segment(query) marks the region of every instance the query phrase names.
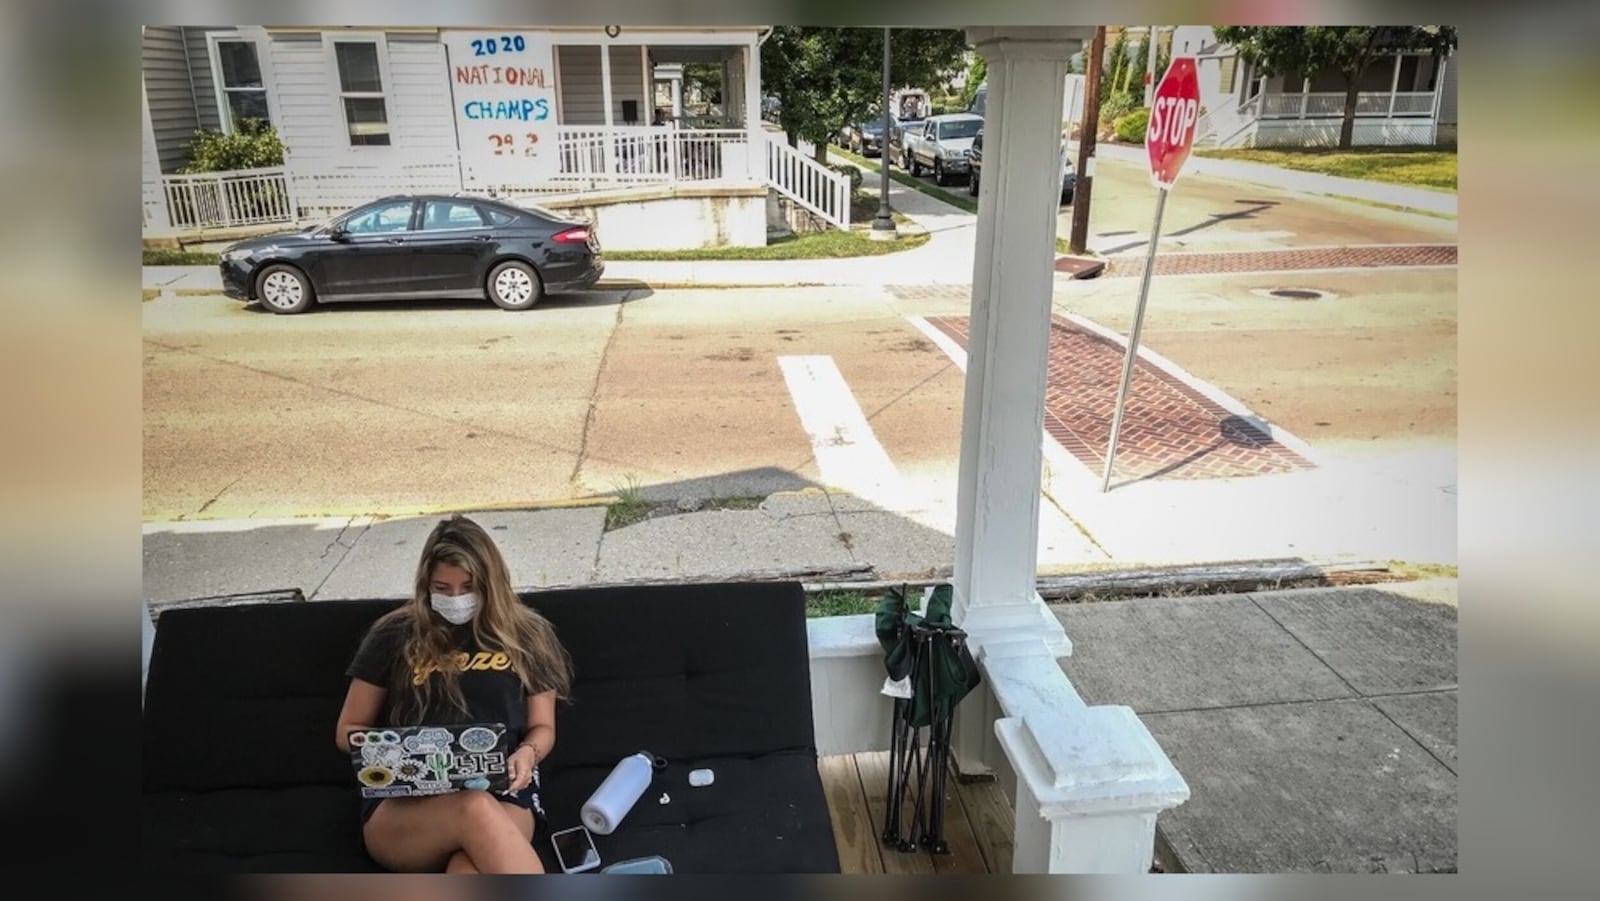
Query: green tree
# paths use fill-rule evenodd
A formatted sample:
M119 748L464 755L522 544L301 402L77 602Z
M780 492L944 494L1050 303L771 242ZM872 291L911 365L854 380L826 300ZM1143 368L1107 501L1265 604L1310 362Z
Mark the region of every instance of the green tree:
M963 110L969 108L976 95L977 89L986 81L987 73L987 65L986 60L980 53L973 53L972 58L966 73L965 83L960 96L960 105Z
M818 162L825 162L827 140L846 125L864 118L882 105L882 28L776 26L761 51L763 93L781 98L779 121L793 147L801 137L813 144ZM960 68L966 50L965 33L957 29L894 29L891 42L891 71L894 85L930 90L943 87Z
M1407 52L1431 52L1437 59L1457 46L1456 28L1448 26L1223 26L1213 29L1218 40L1234 46L1245 60L1258 67L1262 74L1271 76L1291 73L1308 75L1327 70L1338 72L1345 80L1345 102L1339 148L1350 149L1361 76L1372 62L1387 54Z
M1111 98L1122 92L1122 85L1128 64L1129 43L1126 28L1120 30L1108 53L1108 59L1102 69L1100 84L1100 100L1103 105Z

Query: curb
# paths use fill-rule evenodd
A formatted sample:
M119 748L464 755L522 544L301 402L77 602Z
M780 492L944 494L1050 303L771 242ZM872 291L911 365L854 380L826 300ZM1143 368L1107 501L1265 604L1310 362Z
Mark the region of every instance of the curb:
M245 524L251 529L269 525L289 525L340 520L380 520L414 517L440 516L456 513L470 514L477 512L539 512L549 510L607 507L621 500L612 494L588 498L507 501L471 504L445 504L383 507L378 509L332 508L275 512L268 509L262 516L238 517L147 519L143 524L145 535L155 531L202 531L229 522Z

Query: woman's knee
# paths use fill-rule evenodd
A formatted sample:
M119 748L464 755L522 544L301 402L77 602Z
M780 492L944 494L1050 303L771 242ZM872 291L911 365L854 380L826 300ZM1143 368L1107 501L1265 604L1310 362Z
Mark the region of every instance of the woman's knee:
M455 794L453 798L456 816L462 821L463 826L476 830L510 824L512 821L500 803L492 794L482 791L462 791Z

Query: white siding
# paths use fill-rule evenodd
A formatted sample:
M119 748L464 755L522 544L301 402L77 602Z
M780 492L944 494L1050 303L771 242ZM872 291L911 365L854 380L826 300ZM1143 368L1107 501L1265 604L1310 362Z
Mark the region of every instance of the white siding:
M444 47L433 34L396 33L385 35L387 54L384 90L392 143L387 147L350 147L338 101L338 72L321 34L274 34L270 42L277 103L281 118L280 133L295 164L315 160L349 161L363 157L374 161L383 156L402 155L409 159L442 159L455 150L454 119Z
M557 47L557 65L560 84L561 114L560 125L600 125L605 123L600 48L595 46L566 45ZM638 104L639 125L650 124L651 109L643 90L643 67L639 45L618 45L611 48L611 70L614 124L624 125L623 100L635 100Z
M191 26L182 28L185 38L191 76L193 80L195 104L201 129L217 131L222 129L206 33L218 31L234 31L232 27L206 26L198 27Z
M313 33L303 34L273 35L269 43L274 86L280 120L277 130L288 151L286 163L293 168L309 162L330 160L348 151L348 144L335 101L337 82L330 68L321 36Z
M393 84L386 87L394 146L409 154L427 157L454 151L456 147L454 116L445 48L436 35L424 35L397 33L388 35L389 73Z
M146 26L143 31L142 46L142 68L154 135L156 153L161 172L174 173L187 162L187 149L199 124L184 44L183 29L171 26Z

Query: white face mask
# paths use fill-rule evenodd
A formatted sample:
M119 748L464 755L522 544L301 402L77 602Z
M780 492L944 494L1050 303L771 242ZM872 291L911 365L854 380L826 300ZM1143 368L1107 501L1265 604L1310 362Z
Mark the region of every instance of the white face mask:
M474 593L468 593L457 596L451 596L435 592L431 596L431 607L447 621L456 625L464 624L470 621L477 608L478 602Z

